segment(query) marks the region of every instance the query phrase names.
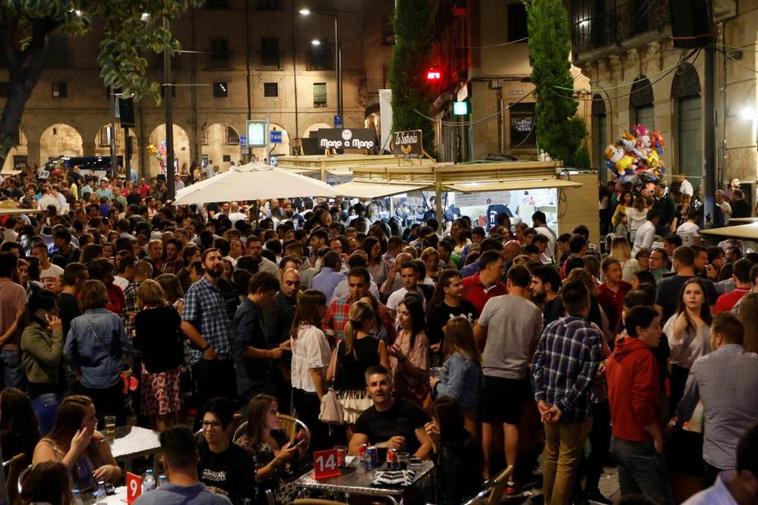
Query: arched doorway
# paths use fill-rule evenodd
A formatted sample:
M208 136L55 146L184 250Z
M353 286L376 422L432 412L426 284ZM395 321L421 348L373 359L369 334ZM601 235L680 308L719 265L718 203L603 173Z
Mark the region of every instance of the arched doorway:
M608 176L608 171L605 167L604 150L608 143L607 126L607 114L605 101L601 94L594 94L592 100L591 117L592 125L592 133L593 165L599 172L603 183L607 182Z
M165 124L161 124L154 129L149 136L148 155L148 167L150 176L153 177L159 174L165 173L165 169L161 165L161 159L165 160L166 138L166 131ZM175 167L177 170L185 164L189 167L190 159L189 138L185 130L174 123L173 128L175 163Z
M30 161L28 158L28 140L23 131L19 128L19 134L18 145L10 149L4 161L2 168L2 173L5 174L15 170L22 170Z
M631 89L630 98L630 128L637 124L641 124L647 127L652 131L655 127L654 98L652 85L648 78L643 75L639 75L634 81Z
M303 138L311 137L310 136L311 132L314 132L320 129L325 128L332 128L334 127L326 123L316 123L311 125L307 128L303 134Z
M671 96L675 101L675 157L674 168L677 173L684 174L696 189L700 184L702 175L702 106L700 81L696 69L689 62L683 62L678 69L672 83Z
M234 128L224 123L216 123L205 126L201 131L201 160L204 167L210 163L218 167L220 171L227 171L233 162L235 164L243 158L240 143L239 132Z
M83 156L83 142L82 137L78 131L73 127L67 124L61 123L56 123L44 130L40 138L40 163L42 164L51 159L63 156Z
M94 140L95 146L95 156L111 156L110 148L112 131L112 124L107 124L100 128ZM124 134L124 129L117 125L115 129L116 137L116 156L118 157L120 165L125 167L125 162L126 142ZM137 155L138 149L137 137L134 134L134 130L130 130L131 147L130 156L130 167L132 172L139 173L139 160Z

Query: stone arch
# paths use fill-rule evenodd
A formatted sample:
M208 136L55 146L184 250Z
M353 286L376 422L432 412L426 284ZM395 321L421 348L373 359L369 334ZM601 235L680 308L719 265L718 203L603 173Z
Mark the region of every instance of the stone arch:
M696 69L690 62L683 62L676 71L672 82L671 95L672 98L679 98L699 96L701 92L700 79Z
M604 151L606 146L609 142L608 129L608 119L605 99L601 94L597 93L592 96L591 113L592 141L592 156L593 166L598 169L602 182L607 182L607 170L603 167L604 163Z
M226 123L204 124L200 131L201 158L203 165L211 162L218 167L220 171L226 171L232 163L235 163L242 159L242 152L239 140L240 135L238 130Z
M160 124L152 130L148 138L148 163L149 175L153 177L159 174L165 174L165 167L161 167L161 162L156 155L149 152L154 148L160 150L162 143L165 147L166 131L165 124ZM181 168L184 163L189 167L190 159L189 137L185 129L175 123L173 127L174 147L176 166Z
M672 126L672 140L671 144L674 163L672 168L675 173L685 174L696 189L700 185L702 172L702 124L703 110L701 96L700 78L694 66L688 62L683 62L677 70L672 82L671 93L674 109L674 120Z
M379 136L381 132L381 118L379 112L373 112L366 115L364 119L364 128L373 128L376 132Z
M23 169L25 165L26 165L32 162L28 158L29 154L28 149L28 139L25 133L20 128L18 129L19 137L17 146L10 149L4 161L2 168L2 173L10 173L10 171Z
M303 134L303 138L305 138L309 137L311 132L314 132L320 129L325 128L332 128L334 127L326 123L315 123L306 128L306 129Z
M40 137L40 163L45 163L50 159L62 156L83 156L83 139L77 128L65 123L57 123L50 126L43 131Z

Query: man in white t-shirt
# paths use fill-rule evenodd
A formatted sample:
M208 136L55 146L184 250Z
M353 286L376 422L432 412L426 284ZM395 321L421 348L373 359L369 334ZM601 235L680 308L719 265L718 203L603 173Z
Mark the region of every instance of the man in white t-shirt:
M47 289L56 293L60 292L62 288L61 287L60 279L64 271L61 267L50 262L47 247L44 243L37 243L32 248L32 256L39 258L40 272L40 280L45 287Z
M683 195L689 195L690 197L694 196L694 189L691 182L687 179L685 175L680 175L677 176L680 186L680 193Z
M401 267L400 273L403 283L403 287L391 294L388 299L386 305L390 316L394 321L399 305L404 299L406 294L410 292L419 293L424 298L418 287L418 281L419 273L418 266L412 261L404 263Z
M646 221L638 228L636 233L632 252L632 256L635 256L640 249L646 249L651 250L655 235L655 230L660 218L659 211L652 209L648 212Z
M676 230L676 234L681 237L683 246L687 246L698 245L700 242L700 229L696 222L699 218L699 214L698 210L690 208L688 214L688 220L680 225Z

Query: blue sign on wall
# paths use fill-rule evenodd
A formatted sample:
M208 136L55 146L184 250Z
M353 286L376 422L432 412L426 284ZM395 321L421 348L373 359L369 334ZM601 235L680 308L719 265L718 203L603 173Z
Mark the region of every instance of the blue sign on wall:
M273 130L271 131L270 132L270 139L271 143L282 143L282 132L277 130Z

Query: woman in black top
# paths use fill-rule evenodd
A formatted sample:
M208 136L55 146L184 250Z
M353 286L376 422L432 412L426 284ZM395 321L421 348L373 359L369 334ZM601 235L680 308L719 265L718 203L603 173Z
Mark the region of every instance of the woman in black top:
M183 335L180 330L181 318L175 309L166 302L164 292L159 283L151 279L146 279L137 289L137 306L143 308L135 316L135 337L133 341L134 348L142 352L142 412L153 419L158 430L162 431L169 426L176 423L180 406L180 383L181 367L184 363Z
M200 459L198 463L198 476L200 481L208 487L211 492L225 496L235 505L250 504L256 503L256 487L252 456L249 452L238 445L231 443L231 438L236 427L234 420L234 402L225 398L217 398L210 401L204 410L202 425L202 439L198 445Z
M371 304L366 301L360 300L351 306L348 323L344 327L344 339L338 343L332 354L327 374L327 380L334 380L333 385L344 411L344 423L349 424L354 424L360 414L367 408L371 406L372 402L367 393L364 375L365 370L375 365L389 366L389 359L386 344L375 338L370 332L374 325L375 317Z

